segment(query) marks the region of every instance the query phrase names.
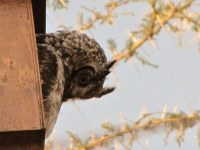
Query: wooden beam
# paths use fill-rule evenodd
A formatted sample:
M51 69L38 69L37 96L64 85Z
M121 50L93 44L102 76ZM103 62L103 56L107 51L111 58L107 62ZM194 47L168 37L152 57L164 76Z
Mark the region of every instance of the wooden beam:
M42 150L44 146L44 129L43 114L42 99L40 83L39 76L39 69L38 65L34 26L32 10L31 0L0 0L0 62L0 150L16 150L20 149L27 150Z

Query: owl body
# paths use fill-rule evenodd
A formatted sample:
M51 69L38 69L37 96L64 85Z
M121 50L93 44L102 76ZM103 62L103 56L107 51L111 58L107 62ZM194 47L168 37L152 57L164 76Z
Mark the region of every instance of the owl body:
M100 97L109 93L115 89L113 88L104 88L103 86L106 76L110 73L110 69L115 62L116 61L107 62L107 59L103 50L95 40L90 38L86 35L77 31L62 31L57 33L41 34L36 35L36 38L38 50L39 65L43 98L44 112L45 121L46 137L50 135L56 121L62 103L71 99L89 99L95 97Z

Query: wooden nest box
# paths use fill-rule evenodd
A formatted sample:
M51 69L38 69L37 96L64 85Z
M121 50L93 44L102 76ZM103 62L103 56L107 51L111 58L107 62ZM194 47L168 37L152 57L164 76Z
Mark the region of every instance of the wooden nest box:
M45 33L45 17L46 5L45 0L0 0L0 150L44 150L44 135L45 133L44 128L43 113L41 89L40 85L38 61L36 44L35 33Z

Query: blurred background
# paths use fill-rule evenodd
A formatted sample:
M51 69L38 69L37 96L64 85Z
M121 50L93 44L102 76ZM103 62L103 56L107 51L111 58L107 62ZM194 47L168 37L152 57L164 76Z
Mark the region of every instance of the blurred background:
M67 134L67 131L72 132L82 139L86 139L90 135L94 133L100 135L104 132L101 126L104 122L108 121L117 126L126 121L134 123L140 117L142 113L167 112L177 113L181 112L186 114L190 114L199 109L200 101L200 55L199 51L200 37L199 31L195 32L189 29L189 25L183 24L179 27L183 30L176 33L170 32L167 27L163 27L161 31L153 39L146 42L137 49L137 57L131 57L126 60L120 60L113 68L112 72L105 82L105 86L116 86L116 91L99 99L93 99L85 101L76 100L65 103L62 107L59 117L52 135L46 141L47 145L53 145L53 148L61 150L66 148L70 143L70 139ZM119 13L114 18L113 23L105 23L97 22L91 29L82 31L98 42L104 50L109 60L112 60L114 57L113 53L120 53L124 48L127 43L127 39L129 39L130 31L138 30L141 25L142 19L150 10L148 3L140 2L131 2L116 9L115 13ZM86 21L92 14L89 10L95 10L101 12L105 11L105 4L109 2L108 0L78 0L67 3L67 8L61 9L50 6L47 7L47 33L65 29L76 30L80 30L80 18L83 17ZM167 142L164 141L170 129L163 127L151 132L142 132L134 142L131 149L136 150L156 150L160 149L173 150L194 150L199 149L197 137L197 131L199 124L185 131L184 140L180 146L176 140L176 131L172 132L167 139ZM113 149L125 149L122 145L120 141L116 141L111 144ZM116 43L115 52L111 51L108 42L109 38ZM199 4L192 9L200 16ZM109 149L107 148L96 148L99 149ZM146 63L141 60L149 61Z

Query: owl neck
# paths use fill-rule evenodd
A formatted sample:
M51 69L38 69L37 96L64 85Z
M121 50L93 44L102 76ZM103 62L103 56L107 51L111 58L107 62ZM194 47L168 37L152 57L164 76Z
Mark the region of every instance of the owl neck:
M67 101L70 89L71 81L72 81L71 77L72 79L71 75L73 71L73 67L72 69L73 66L69 64L72 64L71 59L72 58L64 57L66 58L61 58L63 61L64 74L65 78L64 93L63 91L62 102L63 102Z

